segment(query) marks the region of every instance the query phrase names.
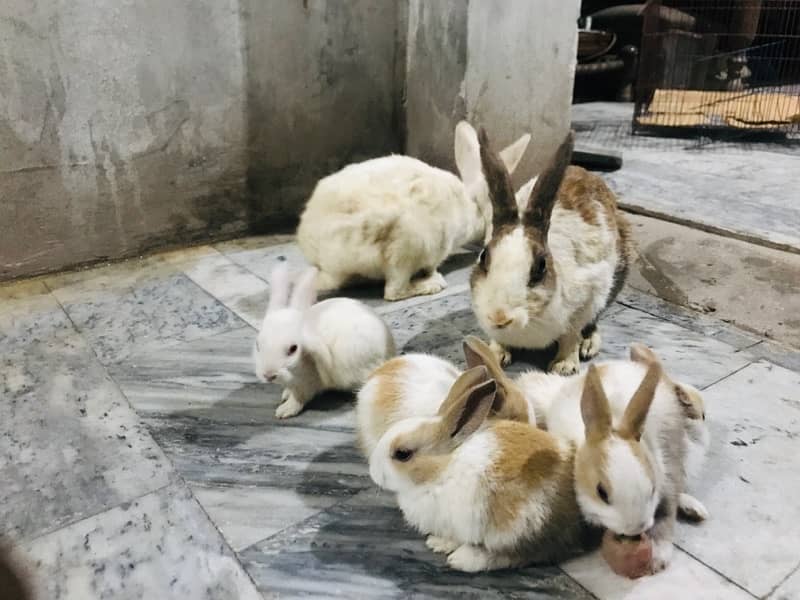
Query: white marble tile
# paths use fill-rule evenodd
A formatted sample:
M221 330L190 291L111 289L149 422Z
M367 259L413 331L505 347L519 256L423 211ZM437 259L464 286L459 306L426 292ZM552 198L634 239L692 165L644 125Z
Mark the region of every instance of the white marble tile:
M231 310L244 321L255 328L259 327L263 318L269 296L269 286L265 281L220 253L216 253L198 260L185 269L186 275L193 281Z
M684 552L677 549L672 562L667 569L655 575L632 580L615 575L597 551L560 565L564 571L600 600L648 600L652 599L711 600L750 600L752 596Z
M795 600L800 597L800 563L797 568L791 576L784 582L769 596L769 600Z
M0 490L0 533L15 539L28 539L158 488L170 481L173 473L169 463L80 335L73 328L66 315L56 306L49 312L34 312L14 322L17 335L4 339L0 367ZM46 323L46 340L30 335L20 335L20 331L35 332Z
M614 358L627 358L629 354L629 347L632 342L641 342L652 348L662 360L669 373L675 378L702 388L743 367L751 361L750 357L742 353L736 353L735 348L706 335L689 330L640 311L627 308L612 315L601 324L600 331L602 336L601 359Z
M800 490L800 375L763 361L752 365L704 391L712 440L708 460L698 482L694 484L697 496L706 504L712 517L700 526L686 526L679 529L678 544L694 556L759 597L764 596L800 565L800 505L795 500Z
M192 491L209 516L235 551L241 550L271 536L288 527L309 517L323 509L330 507L337 501L336 497L308 495L302 495L290 489L235 486L213 486L191 485Z
M117 600L182 598L223 600L236 599L256 600L261 598L247 574L188 491L180 486L169 486L121 506L91 517L19 547L18 552L33 582L35 598L43 600L87 600L93 598L113 598Z

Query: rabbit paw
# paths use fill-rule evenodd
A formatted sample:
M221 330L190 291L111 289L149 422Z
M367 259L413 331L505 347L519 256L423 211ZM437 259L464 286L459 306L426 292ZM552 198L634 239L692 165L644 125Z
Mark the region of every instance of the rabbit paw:
M700 522L705 520L708 518L709 514L705 506L698 500L689 494L681 493L678 500L678 511L681 516L686 519L693 522Z
M588 360L594 357L599 353L601 344L601 336L596 328L590 336L581 340L579 351L580 359L584 360Z
M298 401L292 392L288 390L284 390L284 394L282 394L282 400L285 397L284 401L278 406L275 412L275 416L280 419L286 419L297 415L303 410L304 404Z
M460 545L459 543L445 538L432 535L429 535L426 540L426 544L429 549L436 553L440 553L449 554L455 551Z
M489 556L486 551L474 545L464 544L459 547L448 556L447 562L450 567L456 570L473 573L488 570L490 563Z
M652 572L655 574L665 569L671 560L674 550L673 544L670 541L664 540L654 541L652 551Z
M500 364L500 365L504 367L510 365L512 356L510 351L494 340L491 340L489 345L492 352Z
M572 375L578 372L579 368L579 358L577 353L574 353L563 359L558 359L551 362L548 368L548 371L561 375Z

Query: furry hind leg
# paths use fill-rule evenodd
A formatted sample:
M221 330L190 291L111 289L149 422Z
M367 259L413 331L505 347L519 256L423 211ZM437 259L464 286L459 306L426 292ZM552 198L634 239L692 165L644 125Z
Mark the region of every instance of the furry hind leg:
M388 301L396 301L416 296L436 294L443 290L447 285L443 276L437 270L432 270L429 275L413 280L411 278L413 274L409 272L407 268L393 268L389 269L386 275L386 282L384 292L384 299Z

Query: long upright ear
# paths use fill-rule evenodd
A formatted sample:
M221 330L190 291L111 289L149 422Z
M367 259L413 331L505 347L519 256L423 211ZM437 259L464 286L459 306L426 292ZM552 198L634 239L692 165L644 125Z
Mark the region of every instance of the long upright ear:
M317 293L316 288L316 283L317 269L312 267L305 270L300 276L294 288L291 296L290 305L293 309L304 310L310 308L316 300Z
M467 336L463 343L463 349L467 364L471 368L479 366L483 366L488 370L489 376L497 382L497 391L492 411L499 418L524 422L531 422L528 412L528 405L520 389L505 373L502 367L488 345L475 336Z
M513 174L517 167L530 141L531 136L528 132L514 142L501 151L500 150L499 156L501 160L510 174Z
M478 136L474 128L467 121L460 121L456 127L454 137L454 152L456 164L458 170L461 178L465 185L470 185L478 181L481 175L481 165L480 150Z
M534 176L519 188L515 194L515 198L519 217L522 218L527 209L533 188L535 186L538 176Z
M486 180L493 209L493 225L495 229L500 225L510 223L516 223L518 219L516 202L508 170L495 152L491 149L485 129L481 128L479 133L480 155L483 172Z
M558 192L566 170L570 163L574 144L574 135L571 130L565 139L557 149L554 156L549 164L539 176L533 188L527 208L523 218L525 224L536 228L545 233L548 231L552 210L557 198Z
M484 382L489 380L489 374L486 368L482 365L477 365L460 374L451 387L444 401L439 407L438 414L443 415L447 413L453 406L461 401L461 396L469 389Z
M648 347L641 343L635 342L631 344L629 351L630 358L632 361L647 365L652 363L659 362L659 360L655 353Z
M662 369L660 363L656 362L650 364L643 379L626 408L619 426L618 431L622 438L640 440L642 435L647 415L655 395L655 391L662 376Z
M459 401L452 404L447 412L442 415L442 434L446 439L450 439L457 444L461 443L481 426L488 416L494 402L496 391L496 384L494 380L489 379L464 391L459 397Z
M595 365L590 365L585 380L581 401L581 411L585 429L585 435L588 443L598 443L610 435L612 424L610 405L603 389L601 379Z
M289 298L289 277L288 264L284 261L277 264L271 271L269 279L270 293L267 311L268 312L287 306Z

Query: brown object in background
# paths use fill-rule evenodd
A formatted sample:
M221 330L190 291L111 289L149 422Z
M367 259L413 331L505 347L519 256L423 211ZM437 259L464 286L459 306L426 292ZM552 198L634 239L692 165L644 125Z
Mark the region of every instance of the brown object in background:
M28 600L32 597L28 587L23 580L21 574L21 570L17 564L11 559L9 553L4 550L0 550L0 600Z

